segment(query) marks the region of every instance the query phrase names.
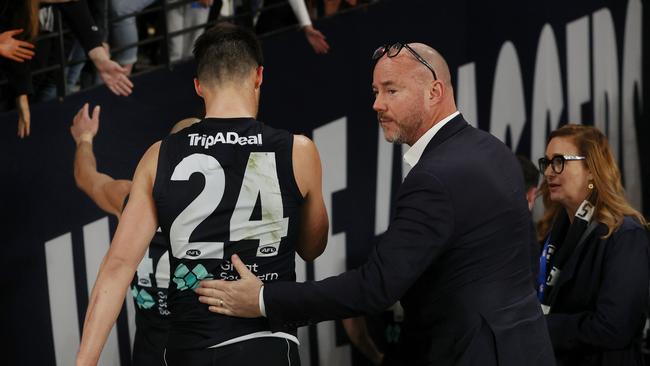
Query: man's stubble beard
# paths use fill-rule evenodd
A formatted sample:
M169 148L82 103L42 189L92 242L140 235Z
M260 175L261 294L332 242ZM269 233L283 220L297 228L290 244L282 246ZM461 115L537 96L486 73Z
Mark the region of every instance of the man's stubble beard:
M408 144L412 146L415 142L415 134L419 129L423 122L421 117L421 113L418 111L410 114L404 119L404 122L393 120L397 128L395 132L392 136L388 136L385 129L384 132L384 136L386 141L390 143L397 144Z

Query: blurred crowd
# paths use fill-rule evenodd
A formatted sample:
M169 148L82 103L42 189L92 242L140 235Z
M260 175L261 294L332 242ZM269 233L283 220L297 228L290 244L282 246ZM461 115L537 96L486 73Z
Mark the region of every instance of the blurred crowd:
M0 0L0 111L16 109L18 113L17 135L21 138L29 136L31 128L30 104L55 99L98 84L104 84L116 95L129 96L134 86L129 77L134 72L142 72L161 65L168 65L191 57L192 45L205 28L220 21L228 21L254 29L258 35L292 27L299 28L304 34L306 40L317 54L327 53L330 47L324 34L312 26L312 19L333 15L340 11L369 3L374 0L12 0Z

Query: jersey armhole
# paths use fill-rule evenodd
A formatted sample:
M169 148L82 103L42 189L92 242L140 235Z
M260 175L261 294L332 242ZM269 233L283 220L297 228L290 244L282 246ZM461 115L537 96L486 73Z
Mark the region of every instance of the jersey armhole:
M168 175L168 166L164 163L168 160L163 158L166 155L168 138L166 138L161 141L158 158L156 171L155 175L154 182L152 189L152 195L155 202L159 201L164 191L164 177Z
M289 180L291 192L299 203L301 203L304 201L304 197L303 197L296 180L294 168L293 163L293 156L294 138L294 134L289 133L289 167L291 174L290 173L291 178Z

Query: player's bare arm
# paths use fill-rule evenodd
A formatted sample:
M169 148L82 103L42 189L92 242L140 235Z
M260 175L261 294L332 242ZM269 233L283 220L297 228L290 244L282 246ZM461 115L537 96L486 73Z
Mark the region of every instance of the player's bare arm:
M292 156L294 173L295 178L304 200L301 210L301 223L296 251L305 261L312 261L324 252L327 242L329 225L327 213L322 194L322 168L318 151L314 143L307 137L300 135L294 135L294 140Z
M112 177L97 170L97 165L93 149L93 140L98 130L99 124L100 105L96 106L93 110L92 115L89 115L89 105L86 103L78 112L75 116L70 131L76 143L76 148L74 164L74 175L77 186L85 193L103 210L118 217L120 216L123 203L131 188L131 181L127 180L117 180Z
M135 173L129 201L123 213L109 250L100 267L99 273L89 301L80 348L77 358L77 365L96 365L103 346L123 304L128 286L132 279L138 264L142 258L158 226L155 206L152 194L160 143L157 143L150 147L141 160Z

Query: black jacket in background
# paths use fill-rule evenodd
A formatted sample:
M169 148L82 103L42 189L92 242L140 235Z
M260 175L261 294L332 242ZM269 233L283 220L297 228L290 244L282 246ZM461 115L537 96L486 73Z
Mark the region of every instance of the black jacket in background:
M550 312L546 317L551 338L559 366L631 366L644 365L643 356L640 349L646 311L648 307L650 264L650 249L645 229L633 219L626 217L621 227L607 239L600 238L607 233L607 227L602 223L589 235L581 241L563 271L554 290L558 292Z

